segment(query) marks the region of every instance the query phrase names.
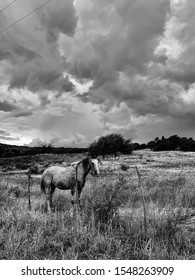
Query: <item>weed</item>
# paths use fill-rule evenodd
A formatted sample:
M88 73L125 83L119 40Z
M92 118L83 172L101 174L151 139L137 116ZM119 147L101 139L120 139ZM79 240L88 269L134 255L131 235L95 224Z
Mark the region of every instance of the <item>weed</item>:
M129 168L129 166L125 164L121 164L121 170L123 171L127 171Z

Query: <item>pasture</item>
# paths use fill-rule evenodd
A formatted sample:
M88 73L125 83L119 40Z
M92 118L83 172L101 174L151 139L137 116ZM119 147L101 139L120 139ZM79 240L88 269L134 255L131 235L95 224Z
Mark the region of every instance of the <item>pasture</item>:
M0 182L0 259L118 259L195 259L195 153L186 153L177 151L171 152L154 152L147 150L133 152L130 156L123 155L117 161L111 157L102 160L99 177L88 176L86 184L81 195L81 209L71 205L71 196L70 191L56 189L53 199L54 211L49 214L45 209L45 200L40 190L40 182L41 174L45 168L53 164L64 166L68 165L72 162L81 160L85 155L42 155L22 158L1 159ZM31 185L31 211L28 210L28 177L24 172L26 167L38 163L38 172L32 176ZM139 179L135 167L136 165L140 174ZM19 174L19 170L23 169L23 173ZM143 210L145 206L145 216Z

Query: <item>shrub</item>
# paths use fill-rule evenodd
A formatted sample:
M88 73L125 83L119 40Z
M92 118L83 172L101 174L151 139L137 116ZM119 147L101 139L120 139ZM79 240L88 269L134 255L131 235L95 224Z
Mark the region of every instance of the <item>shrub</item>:
M29 165L27 163L17 162L16 161L15 166L18 170L19 169L23 170L28 169Z
M129 166L125 164L121 164L121 170L123 171L127 171L129 168Z
M7 149L8 150L5 150L2 156L2 157L7 158L15 157L15 153L11 150Z
M119 207L122 207L127 202L128 198L127 193L125 187L126 182L123 177L122 178L118 178L118 181L114 183L110 183L109 185L103 184L98 186L94 188L93 192L87 195L84 199L84 210L86 213L86 217L90 217L92 214L96 225L98 224L103 226L109 224L117 214L118 212Z
M98 139L98 141L94 141L93 143L89 145L88 150L91 155L94 156L102 155L103 157L107 154L109 155L111 154L116 155L117 152L120 152L126 154L131 154L132 152L131 140L130 139L126 140L119 134L108 134L110 135L103 136Z

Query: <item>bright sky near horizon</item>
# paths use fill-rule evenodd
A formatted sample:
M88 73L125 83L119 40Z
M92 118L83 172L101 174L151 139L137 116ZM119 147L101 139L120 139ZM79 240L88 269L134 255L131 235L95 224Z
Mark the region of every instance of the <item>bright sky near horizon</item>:
M52 0L44 6L22 20L5 31L2 31L47 1L43 0L17 0L10 4L12 0L1 0L0 6L0 142L10 144L26 144L33 146L42 141L50 142L55 146L71 146L85 147L98 137L110 133L120 133L126 138L131 138L135 141L146 142L163 135L167 137L174 134L181 136L195 137L195 19L195 0L100 0Z

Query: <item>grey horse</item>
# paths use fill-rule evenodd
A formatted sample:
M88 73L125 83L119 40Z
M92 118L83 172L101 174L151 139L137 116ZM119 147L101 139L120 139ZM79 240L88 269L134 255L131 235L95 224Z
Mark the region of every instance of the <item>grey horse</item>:
M86 178L90 171L95 175L99 175L100 171L99 170L99 163L98 159L93 159L88 157L77 163L76 167L74 166L65 167L57 166L52 166L48 168L43 172L41 180L41 188L42 192L46 195L46 200L47 206L50 212L52 205L52 196L54 192L56 187L63 190L71 190L72 200L71 199L72 205L74 202L73 197L76 190L76 202L80 202L80 197L82 190L85 186Z

